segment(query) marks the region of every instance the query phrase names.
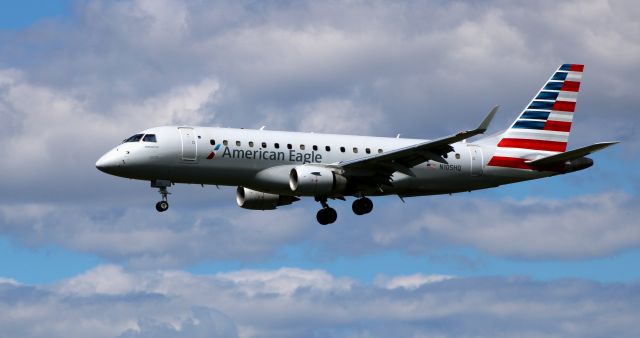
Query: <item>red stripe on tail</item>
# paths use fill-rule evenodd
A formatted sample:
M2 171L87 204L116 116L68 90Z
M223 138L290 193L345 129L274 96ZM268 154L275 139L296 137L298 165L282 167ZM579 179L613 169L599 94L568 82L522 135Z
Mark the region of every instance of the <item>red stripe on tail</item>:
M515 148L529 149L538 150L560 152L564 152L567 146L566 142L562 142L541 140L526 139L508 138L504 138L498 143L498 147Z
M564 91L578 92L580 87L580 82L574 81L564 81L562 88L559 90Z
M572 122L556 121L549 120L545 123L544 128L544 130L554 131L569 132L571 128Z
M585 65L579 64L572 64L569 69L570 71L583 72L584 66Z
M557 111L574 112L576 103L575 102L561 101L556 101L551 109Z

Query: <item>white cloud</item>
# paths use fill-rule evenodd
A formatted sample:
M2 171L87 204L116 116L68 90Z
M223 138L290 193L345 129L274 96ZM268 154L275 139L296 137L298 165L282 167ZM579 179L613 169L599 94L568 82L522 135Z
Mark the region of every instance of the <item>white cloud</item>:
M113 295L140 292L144 291L145 286L138 283L141 281L134 276L125 272L120 266L114 265L103 265L95 268L75 277L69 279L60 285L59 291L64 294L75 294L83 296L100 294Z
M405 228L406 232L397 236L410 236L426 232L453 244L470 245L497 255L538 259L580 259L605 256L640 246L640 229L635 225L640 213L635 206L638 202L637 197L621 193L605 193L596 195L589 195L559 200L553 199L529 198L521 201L513 200L494 201L482 200L467 201L465 208L474 212L457 213L453 211L455 207L463 208L459 203L440 212L428 212Z
M15 279L9 278L0 277L0 284L7 284L14 285L18 285L18 283Z
M377 276L375 283L378 286L389 289L403 288L409 290L413 290L418 288L426 284L439 282L453 278L453 276L445 275L435 275L413 274L414 275L398 276L393 277L381 276Z
M289 268L280 268L282 269L272 271L248 270L217 274L216 278L223 281L229 281L234 283L238 290L242 290L248 297L255 297L256 293L265 294L275 293L280 295L291 296L298 288L328 291L326 290L348 291L355 282L346 278L336 279L325 271L319 270L304 270Z
M362 106L350 101L340 99L336 100L332 99L327 99L305 105L300 108L300 112L297 117L298 123L298 130L312 132L323 132L345 134L355 134L366 135L371 133L375 126L382 123L384 119L379 109L374 107Z

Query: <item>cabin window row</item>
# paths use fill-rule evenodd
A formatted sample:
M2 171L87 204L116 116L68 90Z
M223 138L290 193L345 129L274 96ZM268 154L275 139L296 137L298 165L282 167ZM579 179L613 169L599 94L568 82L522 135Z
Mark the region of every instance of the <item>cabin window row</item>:
M364 150L366 154L371 154L372 152L371 148L365 148ZM268 146L266 142L261 142L261 148L266 149ZM229 145L229 140L223 140L222 143L225 147ZM326 152L331 152L331 147L326 145L324 148ZM274 143L273 146L276 149L280 149L280 143ZM286 148L290 150L294 148L292 144L286 144ZM300 150L305 150L306 148L305 144L300 144L299 147ZM353 147L352 149L353 153L358 153L359 151L358 147ZM318 151L319 147L317 145L313 145L312 148L313 151ZM253 148L255 145L253 141L248 142L249 147ZM346 148L342 145L339 150L344 153L346 152ZM235 145L239 147L242 145L241 141L235 141ZM211 139L210 142L211 145L215 145L216 143L214 139ZM378 153L382 153L384 149L377 149Z

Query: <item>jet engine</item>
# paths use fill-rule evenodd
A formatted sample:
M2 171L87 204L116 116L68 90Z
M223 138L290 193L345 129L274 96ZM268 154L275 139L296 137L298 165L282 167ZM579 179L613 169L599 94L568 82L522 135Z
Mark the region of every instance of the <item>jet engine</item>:
M275 209L279 206L287 205L299 200L299 198L292 196L286 196L261 192L242 187L238 187L236 193L236 199L238 206L246 209L257 210L271 210Z
M329 195L333 193L340 193L345 190L347 183L347 179L343 176L334 172L330 169L324 167L307 165L302 165L294 167L290 172L289 179L290 189L298 195L316 196Z

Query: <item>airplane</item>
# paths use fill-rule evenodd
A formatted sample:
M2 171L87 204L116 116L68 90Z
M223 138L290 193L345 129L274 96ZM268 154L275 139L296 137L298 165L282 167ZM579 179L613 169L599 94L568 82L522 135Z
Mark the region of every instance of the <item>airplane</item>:
M302 197L312 197L323 206L316 214L317 221L323 225L334 223L338 217L336 211L328 205L328 200L344 200L353 196L352 211L358 215L368 214L374 209L370 196L396 195L402 199L408 197L465 192L578 171L591 167L594 161L585 156L619 142L601 142L577 149L566 151L584 66L580 64L562 64L505 131L473 141L467 139L486 132L498 109L494 107L476 128L433 140L345 135L279 131L208 127L176 125L151 128L135 134L102 156L96 163L97 169L108 174L133 179L149 181L152 188L158 188L162 199L156 205L157 212L168 210L168 187L178 183L208 185L236 186L236 200L239 207L255 210L271 210L296 202Z

